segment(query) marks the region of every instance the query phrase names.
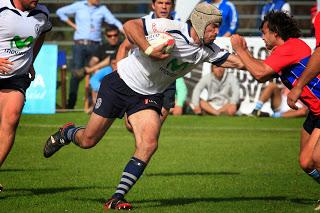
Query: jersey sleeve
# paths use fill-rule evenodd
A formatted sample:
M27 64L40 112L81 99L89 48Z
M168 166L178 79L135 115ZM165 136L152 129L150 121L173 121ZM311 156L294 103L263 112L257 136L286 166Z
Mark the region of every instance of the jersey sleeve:
M155 19L150 19L142 18L144 31L145 35L147 35L160 32L165 32L173 30L180 30L181 28L181 22L180 22L173 20L163 18Z
M227 50L223 49L220 48L220 47L213 43L209 44L211 45L205 45L204 48L204 54L205 58L204 61L211 63L217 66L218 66L224 63L227 59L230 54Z
M41 28L41 34L45 33L51 30L52 28L52 23L50 22L49 15L50 14L49 11L46 6L42 5L38 5L40 10L46 15L45 21L43 26Z

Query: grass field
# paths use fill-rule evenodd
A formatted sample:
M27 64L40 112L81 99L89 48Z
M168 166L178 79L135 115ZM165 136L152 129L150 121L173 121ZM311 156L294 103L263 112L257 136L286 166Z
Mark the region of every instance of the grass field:
M300 127L304 119L259 119L247 117L206 117L185 116L181 117L169 117L161 133L159 148L142 177L126 198L135 206L134 212L268 212L313 212L314 202L320 197L319 186L300 170L298 162ZM83 113L66 113L53 115L23 115L17 133L16 141L13 149L0 171L0 181L6 189L0 193L0 212L103 212L102 204L114 191L124 167L132 155L134 148L133 137L124 129L122 120L118 120L103 139L94 149L82 150L72 144L64 148L50 159L44 159L42 149L46 138L66 121L73 121L84 125L89 117Z

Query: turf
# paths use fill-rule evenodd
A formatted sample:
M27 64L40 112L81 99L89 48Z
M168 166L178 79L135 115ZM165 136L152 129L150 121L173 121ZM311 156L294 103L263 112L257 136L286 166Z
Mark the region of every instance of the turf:
M298 160L300 127L304 119L281 119L241 117L207 117L183 116L181 117L169 117L165 124L161 133L159 147L143 176L126 198L135 206L134 212L272 212L313 212L314 202L320 197L318 185L299 168ZM48 159L43 158L42 150L44 143L49 135L57 130L60 125L71 120L83 126L89 117L83 113L65 113L53 115L23 115L17 133L15 145L0 172L0 182L6 187L0 194L0 212L103 212L102 204L114 191L124 167L134 151L134 139L125 129L122 120L116 121L102 141L91 150L82 150L72 144L62 149L55 155Z

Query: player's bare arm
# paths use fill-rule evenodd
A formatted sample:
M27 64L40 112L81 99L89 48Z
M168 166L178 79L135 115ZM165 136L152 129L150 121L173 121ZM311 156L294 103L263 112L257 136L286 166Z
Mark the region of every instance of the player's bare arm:
M43 45L45 38L45 34L42 34L36 41L36 42L33 49L33 62L34 62L40 50L42 45ZM31 75L31 80L33 81L35 77L35 70L33 66L33 64L32 64L29 70L29 72Z
M320 59L319 61L320 55L320 47L318 47L314 52L311 57L308 63L306 68L299 79L298 80L295 86L292 88L287 97L287 102L289 106L293 109L297 109L299 108L295 105L302 92L304 86L308 84L315 77L320 74L320 69L319 71L320 63Z
M244 38L242 36L238 35L233 35L231 38L231 43L232 47L236 53L240 58L242 61L244 65L246 70L247 70L260 82L265 82L271 78L274 73L275 73L271 67L266 64L261 60L257 59L255 59L247 49L247 45Z
M141 19L133 19L135 20L130 20L124 24L124 30L126 35L129 40L130 41L137 45L144 53L147 49L151 47L150 52L146 55L148 55L153 58L158 59L164 59L169 57L169 54L164 53L163 50L166 45L167 44L160 45L157 47L152 48L146 39L144 33L143 28L143 24Z
M230 54L227 59L224 63L220 65L221 67L230 68L245 69L244 63L242 61L239 56L232 54Z
M11 65L13 64L10 60L9 62L9 58L0 58L0 73L5 74L10 71L12 70L12 69Z

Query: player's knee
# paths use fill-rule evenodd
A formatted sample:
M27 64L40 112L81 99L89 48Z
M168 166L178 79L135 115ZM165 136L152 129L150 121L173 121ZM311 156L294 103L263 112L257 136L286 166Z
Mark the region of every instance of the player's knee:
M312 159L311 159L308 157L301 155L299 160L300 166L304 171L310 171L313 167Z
M152 154L153 153L157 150L158 146L158 141L155 139L148 139L141 143L140 144L137 148L141 150L143 152L148 154Z
M14 113L8 113L5 117L1 123L1 127L2 129L6 129L6 131L8 131L16 129L20 117L20 113L16 112L12 112Z

